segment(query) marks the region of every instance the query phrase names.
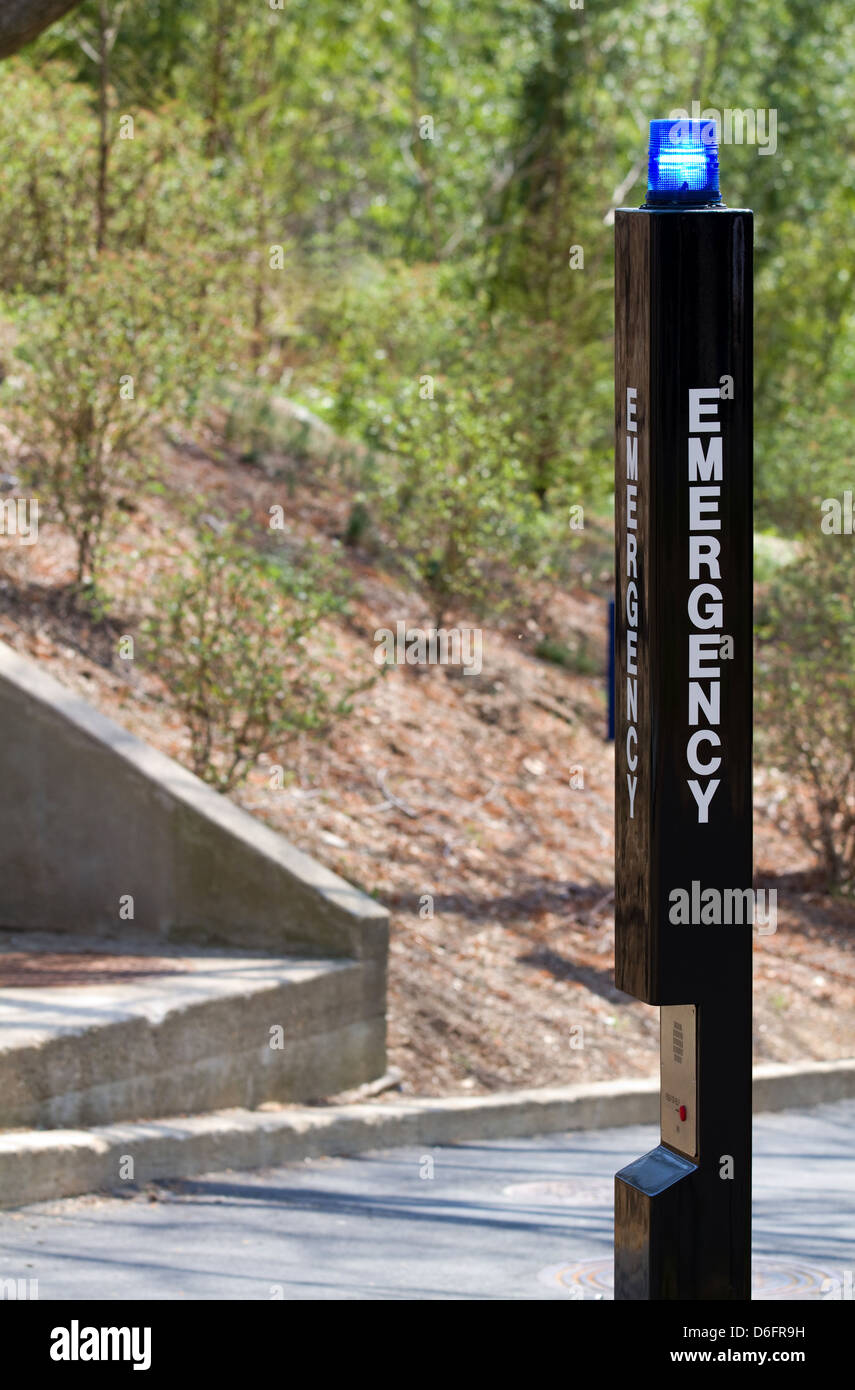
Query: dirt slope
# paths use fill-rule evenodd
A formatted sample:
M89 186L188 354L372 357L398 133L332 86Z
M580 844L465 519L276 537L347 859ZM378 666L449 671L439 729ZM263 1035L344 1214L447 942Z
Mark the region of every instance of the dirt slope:
M521 615L484 629L483 671L475 676L434 668L399 667L359 698L354 713L323 741L307 739L273 753L236 794L238 801L306 850L386 903L394 914L389 994L390 1061L402 1070L405 1089L430 1094L651 1074L657 1059L657 1011L621 995L613 986L613 749L604 740L604 675L577 674L533 654L544 634L573 646L580 634L604 665L608 540L580 552L578 585L567 592L532 591ZM283 504L291 540L311 538L338 555L352 588L350 615L318 634L317 657L337 672L371 673L376 628L429 623L425 604L371 557L340 545L349 505L344 491L315 477L291 487L229 454L213 433L201 444L167 449L167 493L130 500L106 580L114 599L112 618L96 625L73 614L66 598L72 556L67 538L46 518L34 547L0 538L0 635L113 718L176 758L187 761L188 739L166 689L141 663L119 659L118 638L137 629L153 572L188 539L176 522L175 497L206 495L227 511L248 508L263 532L273 503ZM855 982L853 911L812 888L812 864L791 827L792 794L772 772L756 778L756 864L758 885L778 888L778 931L756 942L756 1054L759 1059L833 1058L854 1052ZM270 770L278 762L287 770L283 786Z

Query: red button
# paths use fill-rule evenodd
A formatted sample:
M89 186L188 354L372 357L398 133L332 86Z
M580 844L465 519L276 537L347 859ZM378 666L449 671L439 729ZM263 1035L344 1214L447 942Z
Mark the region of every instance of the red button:
M687 1110L685 1105L681 1105L679 1108L679 1117L681 1121L685 1121L687 1117Z

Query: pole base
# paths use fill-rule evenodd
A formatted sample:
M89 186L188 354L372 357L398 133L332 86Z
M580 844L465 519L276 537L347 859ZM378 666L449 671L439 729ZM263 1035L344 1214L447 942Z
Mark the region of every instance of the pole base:
M700 1233L709 1229L711 1211L706 1176L696 1164L661 1145L619 1172L615 1179L615 1245L614 1300L654 1301L671 1300L750 1300L750 1259L730 1246L727 1221L720 1225L717 1240L701 1242Z

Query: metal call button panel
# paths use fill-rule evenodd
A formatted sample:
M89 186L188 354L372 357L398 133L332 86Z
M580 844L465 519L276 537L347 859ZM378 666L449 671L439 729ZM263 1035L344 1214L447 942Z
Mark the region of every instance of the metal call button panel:
M660 1010L660 1089L661 1137L664 1144L691 1158L697 1158L697 1064L696 1005L664 1006Z

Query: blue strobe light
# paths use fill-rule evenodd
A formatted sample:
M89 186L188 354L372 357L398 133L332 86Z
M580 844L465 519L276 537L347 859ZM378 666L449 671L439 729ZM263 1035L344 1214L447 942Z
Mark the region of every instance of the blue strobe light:
M722 204L719 188L719 166L716 124L714 120L701 121L667 119L650 121L649 170L646 206L699 207Z

